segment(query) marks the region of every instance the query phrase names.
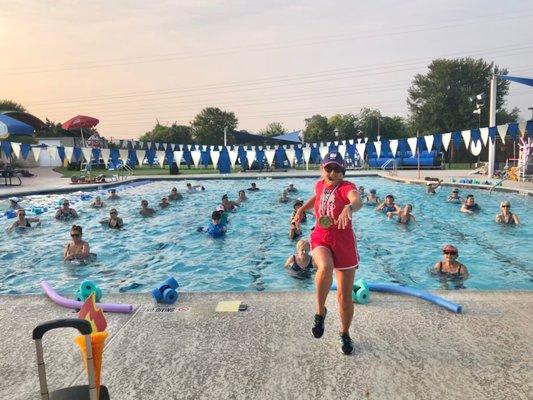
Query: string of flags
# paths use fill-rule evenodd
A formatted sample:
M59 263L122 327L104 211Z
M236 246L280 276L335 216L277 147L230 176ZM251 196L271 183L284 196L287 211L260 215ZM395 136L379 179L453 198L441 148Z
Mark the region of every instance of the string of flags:
M297 164L317 163L330 151L338 151L344 158L349 157L353 160L367 156L374 159L413 156L417 153L447 151L451 143L457 150L464 146L466 150L475 156L479 155L490 139L493 144L498 135L503 142L508 135L515 141L520 137L533 138L533 120L489 127L399 139L371 141L367 138L336 141L322 143L281 145L253 146L232 145L234 146L176 144L132 141L120 141L118 148L71 147L22 144L4 141L0 141L0 151L8 157L12 155L18 159L25 160L32 154L37 163L42 152L46 151L53 160L60 159L63 164L66 160L70 163L102 159L106 166L110 160L117 165L121 162L133 165L142 164L146 159L149 165L159 165L162 169L166 161L169 165L174 162L178 165L184 161L188 165L218 168L222 172L230 172L228 167L234 168L237 163L250 166L256 161L261 169L266 162L269 166L278 166L288 160L291 167Z

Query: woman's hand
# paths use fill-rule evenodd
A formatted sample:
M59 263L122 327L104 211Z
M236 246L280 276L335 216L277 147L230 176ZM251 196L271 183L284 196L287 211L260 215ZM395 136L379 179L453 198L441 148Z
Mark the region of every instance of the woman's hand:
M346 205L340 214L336 222L336 225L337 223L339 229L345 229L349 224L352 219L352 211L349 205Z
M302 218L302 214L304 214L300 211L301 209L301 208L297 210L294 216L291 221L291 225L296 225L294 226L299 227Z

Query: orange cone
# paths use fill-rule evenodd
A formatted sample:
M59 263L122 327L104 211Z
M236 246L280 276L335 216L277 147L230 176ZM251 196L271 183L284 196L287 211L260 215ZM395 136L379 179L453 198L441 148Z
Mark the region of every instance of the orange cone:
M91 343L93 358L93 362L95 373L95 380L97 391L99 391L100 383L100 377L103 354L104 346L108 333L105 331L91 334ZM82 353L84 364L87 371L87 358L85 336L77 336L75 339L75 343L79 346Z

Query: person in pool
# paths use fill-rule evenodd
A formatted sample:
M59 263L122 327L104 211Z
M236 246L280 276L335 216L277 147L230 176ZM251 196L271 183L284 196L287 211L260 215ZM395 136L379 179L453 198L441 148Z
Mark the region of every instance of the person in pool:
M291 217L291 221L294 219L299 208L301 208L303 205L303 201L300 199L298 199L294 202L293 207L293 212ZM299 223L306 223L307 221L307 215L306 213L302 213L301 216Z
M481 209L479 206L475 201L474 195L470 194L468 194L465 201L460 210L461 212L466 213L473 214Z
M227 194L224 194L221 199L222 201L222 203L221 203L223 206L225 211L235 211L236 209L239 205L237 202L231 201L229 199Z
M109 190L109 193L108 200L116 200L120 198L121 197L117 194L116 189L113 188Z
M55 215L55 219L60 220L68 220L74 218L78 218L78 215L76 211L72 208L70 208L69 201L65 199L66 200L63 200L62 206L58 209Z
M226 225L221 223L221 219L222 215L219 211L214 211L212 214L212 220L208 227L207 228L206 232L214 238L216 238L224 236L227 230L227 229Z
M368 195L366 195L364 186L359 186L358 188L359 194L361 199L363 199Z
M354 232L352 226L352 213L357 211L363 206L356 185L344 179L346 169L342 156L337 152L329 152L323 159L320 167L321 173L321 179L315 184L315 194L298 209L293 220L295 222L300 221L303 213L310 208L314 208L316 225L311 235L311 247L313 251L313 261L317 268L317 273L315 278L316 288L316 312L312 329L312 333L315 338L323 337L324 330L324 324L327 312L325 305L327 297L331 287L333 270L335 271L337 284L337 297L339 305L341 351L347 355L352 354L354 347L349 331L353 316L354 308L352 300L352 292L355 275L355 271L359 264L359 259Z
M182 194L178 192L176 187L173 187L168 197L169 200L172 201L178 200L182 200L183 198Z
M452 278L461 278L466 279L468 276L468 271L466 267L461 263L457 261L458 255L458 250L454 245L447 244L442 248L443 254L443 259L435 264L433 268L434 272L440 275Z
M376 211L381 211L387 214L388 213L396 213L401 209L398 205L394 203L394 197L392 194L388 194L385 199L385 201L376 207Z
M20 201L21 200L17 197L11 197L8 199L10 203L9 209L12 210L18 210L22 208L19 203Z
M370 205L377 205L380 203L380 199L379 198L376 194L376 189L371 189L369 194L366 196L365 200L365 204Z
M194 185L194 187L191 183L187 183L186 185L187 189L187 193L191 194L200 191L204 191L205 189L205 187L201 185Z
M459 190L458 188L454 188L451 193L447 200L447 202L456 203L460 203L462 202L462 198L459 195Z
M509 201L501 201L500 206L501 212L495 216L495 222L506 225L519 225L520 221L517 215L510 212L511 205Z
M282 193L278 200L279 203L288 203L290 200L289 196L288 198L288 193L286 189L282 192Z
M144 217L150 217L154 215L155 214L155 210L152 208L148 207L148 201L144 199L141 202L141 206L140 215Z
M88 243L82 240L82 227L77 225L73 225L70 231L70 235L73 240L67 244L64 249L64 261L81 260L87 260L90 256L90 248Z
M100 208L105 207L105 203L102 201L100 196L96 196L94 200L91 204L91 207L94 208Z
M436 194L436 189L441 186L442 180L438 180L437 183L426 182L427 187L426 192L428 194Z
M246 190L251 191L256 191L260 190L256 185L255 181L254 183L253 181L251 184L251 187Z
M397 213L398 217L398 223L407 225L408 224L412 221L418 223L414 215L412 214L411 213L412 209L412 205L410 204L406 204L403 209L404 210L401 210ZM391 214L390 216L388 212L388 215L390 218Z
M216 207L215 211L217 211L221 213L221 217L220 222L221 220L221 224L226 225L229 223L229 212L226 212L225 209L224 205L221 204Z
M248 200L248 198L246 196L246 192L243 190L239 190L238 195L237 203L242 203Z
M34 222L38 223L40 222L39 218L33 217L26 218L26 213L24 209L18 209L17 212L17 219L7 230L6 228L6 233L11 233L14 229L19 228L31 228L31 223Z
M165 196L164 195L161 199L160 204L159 202L159 207L163 209L164 208L168 207L170 204L167 197Z
M296 252L290 256L289 256L284 265L284 267L288 269L293 277L300 279L305 279L310 277L315 268L312 258L309 253L310 253L310 245L308 241L304 239L300 239L296 244Z
M290 193L297 193L298 191L294 186L294 184L293 183L289 183L288 187L286 189L287 192Z
M120 229L122 228L124 224L122 218L118 217L118 212L115 208L111 208L109 212L110 216L109 218L104 219L99 222L102 224L107 224L109 228L114 229Z

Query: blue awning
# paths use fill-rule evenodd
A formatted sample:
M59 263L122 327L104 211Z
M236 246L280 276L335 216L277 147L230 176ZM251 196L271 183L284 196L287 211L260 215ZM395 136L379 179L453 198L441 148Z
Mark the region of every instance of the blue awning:
M34 128L31 126L19 121L4 114L0 114L0 139L6 139L11 136L33 136L34 132Z
M517 77L505 75L499 75L498 78L505 80L513 81L516 82L530 86L533 86L533 79L529 78Z
M282 140L288 142L300 144L302 143L300 136L301 132L301 129L297 131L291 132L286 134L275 136L272 138L275 139Z

